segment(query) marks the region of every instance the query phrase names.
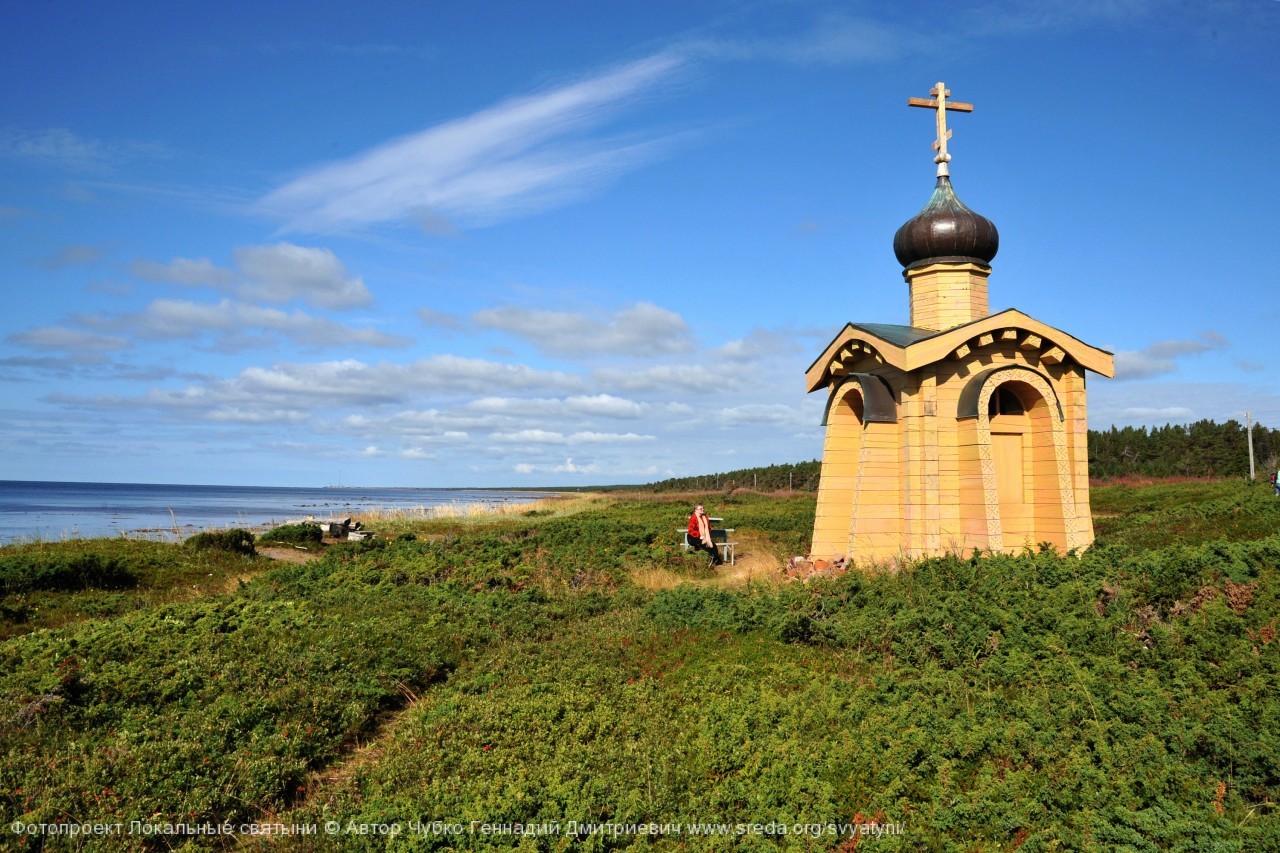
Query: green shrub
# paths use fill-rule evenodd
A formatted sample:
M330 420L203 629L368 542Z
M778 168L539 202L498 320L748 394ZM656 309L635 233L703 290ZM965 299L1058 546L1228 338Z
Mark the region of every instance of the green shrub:
M63 550L48 550L27 547L0 554L0 594L41 590L53 590L68 591L94 588L109 589L121 589L133 586L137 579L125 566L121 560L96 553L80 553Z
M236 553L248 556L254 556L256 552L254 546L254 538L252 533L241 529L232 529L224 531L208 531L197 534L187 539L184 544L195 550L209 550Z
M302 523L281 525L262 534L258 537L258 541L263 544L284 544L310 546L322 544L323 534L318 524Z
M477 525L441 518L413 527L420 537L343 543L304 564L283 564L231 594L162 607L145 605L0 642L0 810L25 820L270 819L285 822L524 821L902 822L906 835L875 840L876 849L1280 849L1280 702L1280 535L1256 536L1274 509L1232 505L1231 491L1176 489L1155 500L1113 493L1112 543L1075 557L1046 552L920 560L897 572L725 590L709 579L653 593L628 580L635 569L680 572L679 534L688 511L684 500L621 501L562 517L503 518ZM714 497L715 512L765 548L800 553L813 521L813 498ZM686 840L603 836L521 840L470 834L461 838L329 839L351 849L562 849L672 848ZM183 587L218 563L244 568L241 558L170 546L113 543L102 555L135 553L124 565L144 579L167 578ZM686 839L692 849L771 850L766 838ZM773 840L790 849L852 849L847 834ZM1187 523L1159 549L1138 542ZM71 599L124 593L39 593Z

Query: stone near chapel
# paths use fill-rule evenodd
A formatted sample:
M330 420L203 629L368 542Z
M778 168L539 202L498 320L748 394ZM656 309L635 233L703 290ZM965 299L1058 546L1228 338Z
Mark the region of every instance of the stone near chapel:
M910 294L910 326L848 322L806 372L806 391L827 390L826 432L811 556L818 560L844 555L858 565L977 549L1012 552L1047 541L1061 550L1086 548L1094 539L1090 510L1087 454L1086 371L1114 376L1113 355L1011 308L991 315L988 305L988 281L999 238L994 223L963 205L950 184L946 111L972 111L972 105L947 101L950 92L939 82L928 99L911 98L908 103L937 111L937 185L925 208L897 231L893 246Z

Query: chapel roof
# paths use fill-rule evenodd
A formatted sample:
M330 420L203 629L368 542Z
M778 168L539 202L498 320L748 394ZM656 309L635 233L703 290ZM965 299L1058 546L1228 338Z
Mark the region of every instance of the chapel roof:
M998 251L999 238L995 223L968 208L956 195L947 174L938 175L934 191L923 209L899 228L893 242L896 258L907 269L933 263L976 263L988 265Z
M1049 364L1072 359L1087 369L1109 377L1114 376L1114 358L1111 352L1089 345L1069 334L1039 321L1014 308L1006 310L949 329L937 331L893 324L848 323L816 359L806 372L806 390L811 392L848 373L864 358L873 370L877 365L893 367L906 372L949 358L964 359L986 347L1014 340L1018 348Z

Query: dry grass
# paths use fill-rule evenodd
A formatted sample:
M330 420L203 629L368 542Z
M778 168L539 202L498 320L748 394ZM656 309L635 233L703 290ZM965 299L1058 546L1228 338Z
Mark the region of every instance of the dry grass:
M748 533L739 533L736 537L736 558L732 565L726 563L714 569L708 569L705 577L692 577L660 568L638 568L632 571L631 577L637 585L650 590L668 589L684 584L707 588L739 589L752 584L779 585L785 582L783 572L785 561L773 553L767 542L761 537Z
M454 502L429 506L365 510L352 516L366 528L376 530L380 527L441 520L480 522L504 518L525 516L531 513L547 517L569 515L593 506L599 506L604 498L594 494L586 493L569 497L555 496L522 503L494 502Z

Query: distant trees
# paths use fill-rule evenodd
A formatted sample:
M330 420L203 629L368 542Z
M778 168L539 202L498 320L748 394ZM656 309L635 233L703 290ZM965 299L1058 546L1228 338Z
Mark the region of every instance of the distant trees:
M745 488L768 492L791 489L797 491L817 491L821 463L818 459L794 464L777 464L764 467L742 469L721 473L669 479L644 486L645 490L659 492L684 491L726 491L737 488Z
M1163 427L1130 427L1088 432L1090 472L1091 477L1110 478L1131 475L1158 477L1182 476L1191 477L1239 477L1248 475L1249 469L1246 427L1238 421L1232 419L1221 424L1206 419L1187 425L1167 425ZM1275 471L1280 452L1280 430L1255 425L1253 432L1254 452L1259 479Z
M1104 431L1089 430L1088 436L1090 477L1107 479L1127 476L1220 478L1248 476L1249 468L1245 425L1233 419L1220 424L1208 419L1187 425L1168 425L1161 427L1113 427ZM820 460L791 464L781 464L664 480L644 486L645 490L659 492L686 491L726 491L737 488L776 491L790 488L796 491L816 491L819 482ZM1263 480L1280 465L1280 430L1254 425L1253 442L1258 477Z

